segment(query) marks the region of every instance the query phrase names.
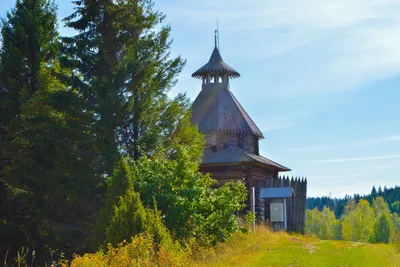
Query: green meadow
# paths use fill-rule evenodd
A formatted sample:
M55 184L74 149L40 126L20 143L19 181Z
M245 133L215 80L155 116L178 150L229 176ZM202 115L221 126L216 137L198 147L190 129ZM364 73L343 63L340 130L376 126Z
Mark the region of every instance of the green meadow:
M400 254L393 245L381 244L372 244L349 242L344 241L320 240L296 235L294 236L283 233L272 233L266 229L260 228L255 232L248 235L239 235L235 236L225 244L218 247L213 252L211 257L205 257L201 260L197 262L198 266L261 266L288 267L318 267L327 266L348 267L369 266L374 267L379 266L381 267L400 266Z

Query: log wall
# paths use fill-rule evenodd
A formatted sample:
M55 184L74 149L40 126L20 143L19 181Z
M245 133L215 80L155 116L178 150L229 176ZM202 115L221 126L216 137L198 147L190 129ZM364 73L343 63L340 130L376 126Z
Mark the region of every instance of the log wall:
M214 134L205 134L206 143L204 152L206 156L211 153L225 149L227 146L231 145L236 146L240 148L246 152L254 154L259 155L258 137L252 135L234 134L212 133Z

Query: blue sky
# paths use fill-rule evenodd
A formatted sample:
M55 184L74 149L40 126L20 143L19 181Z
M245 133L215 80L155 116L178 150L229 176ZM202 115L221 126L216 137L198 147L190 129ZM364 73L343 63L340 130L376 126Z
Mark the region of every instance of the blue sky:
M369 193L373 185L391 186L400 185L400 19L400 0L338 0L334 1L308 0L283 0L279 1L267 0L158 0L155 7L167 14L166 23L171 24L173 37L172 54L187 58L187 65L179 77L179 82L171 92L171 96L184 91L193 100L200 91L201 81L191 78L191 74L208 61L214 45L213 35L218 17L220 32L220 49L224 61L241 73L241 78L231 81L231 90L266 136L260 143L260 150L263 155L293 169L288 175L308 176L308 195L313 196L330 195L339 197L355 193ZM66 0L59 0L59 17L64 17L72 12L72 4ZM1 16L14 5L14 0L3 0L0 7ZM72 34L70 30L63 28L60 22L61 34Z

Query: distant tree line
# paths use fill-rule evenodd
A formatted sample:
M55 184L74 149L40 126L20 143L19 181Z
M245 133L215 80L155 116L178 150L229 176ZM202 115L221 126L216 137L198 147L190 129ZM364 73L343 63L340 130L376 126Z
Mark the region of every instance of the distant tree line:
M326 206L320 211L316 206L313 210L306 209L306 234L314 236L323 239L331 239L353 241L359 242L382 243L386 243L393 242L400 245L400 218L397 212L391 213L388 205L382 196L378 196L372 200L372 205L365 199L359 199L357 203L354 198L349 198L345 205L341 216L337 218L332 210Z
M380 185L377 190L374 185L370 194L364 195L354 194L353 196L347 195L343 198L332 198L327 196L323 197L313 197L307 198L307 209L312 210L316 208L320 211L327 207L334 212L336 218L340 218L344 214L346 205L349 199L353 199L356 204L362 199L364 199L368 201L371 206L374 199L378 197L382 197L387 204L391 213L400 213L400 186L396 186L393 188L387 188L385 185L383 189Z

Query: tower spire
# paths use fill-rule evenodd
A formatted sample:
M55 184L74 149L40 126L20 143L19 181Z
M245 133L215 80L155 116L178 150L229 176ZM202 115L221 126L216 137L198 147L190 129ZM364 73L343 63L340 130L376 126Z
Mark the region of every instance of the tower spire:
M220 51L220 38L219 25L219 21L217 17L217 32L218 36L217 37L217 42L218 48Z
M207 80L207 81L215 76L218 76L214 79L222 78L227 84L229 79L236 78L240 77L240 74L223 61L219 49L219 32L218 25L214 32L214 42L215 46L210 58L208 62L202 67L192 74L192 77L200 79Z
M215 48L217 48L217 36L218 30L215 30Z

